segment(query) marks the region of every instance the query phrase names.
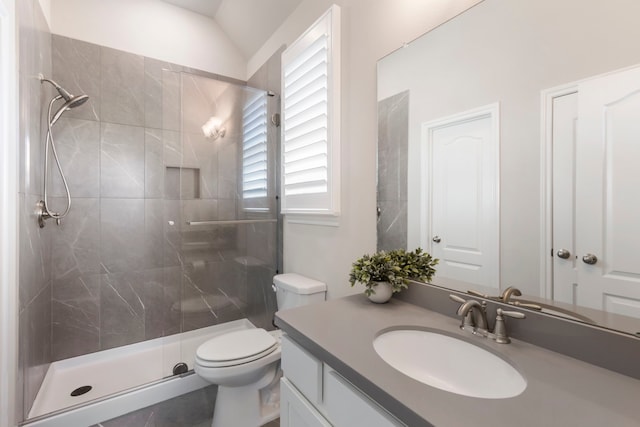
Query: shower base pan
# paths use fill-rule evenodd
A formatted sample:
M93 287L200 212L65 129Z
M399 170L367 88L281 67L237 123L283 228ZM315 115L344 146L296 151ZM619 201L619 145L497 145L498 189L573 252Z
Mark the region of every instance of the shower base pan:
M161 338L54 362L50 366L29 414L29 420L23 425L31 427L51 427L90 426L160 402L211 385L194 374L195 353L198 346L212 337L229 331L256 328L247 318L235 321ZM173 375L173 367L179 363L186 363L190 371L180 375Z

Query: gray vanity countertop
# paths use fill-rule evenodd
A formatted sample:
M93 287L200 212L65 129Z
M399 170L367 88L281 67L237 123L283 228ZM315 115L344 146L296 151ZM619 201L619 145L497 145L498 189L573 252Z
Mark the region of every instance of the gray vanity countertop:
M311 353L329 365L410 427L419 426L456 427L467 425L492 427L501 426L564 426L594 426L640 427L640 381L518 340L506 345L472 335L459 329L460 321L393 298L388 304L373 304L361 294L316 304L277 312L276 324ZM526 378L527 388L520 396L504 399L482 399L463 396L439 390L407 377L384 362L373 349L373 340L384 329L415 326L439 330L480 346L501 356L512 364Z

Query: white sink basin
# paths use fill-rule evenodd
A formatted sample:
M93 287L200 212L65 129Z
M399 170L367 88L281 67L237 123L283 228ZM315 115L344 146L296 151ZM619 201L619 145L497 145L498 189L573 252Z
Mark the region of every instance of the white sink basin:
M373 343L375 350L385 362L404 374L418 381L436 388L461 395L480 398L495 399L515 397L526 389L526 380L515 368L501 358L488 351L462 340L438 333L420 330L403 329L389 331L378 336Z

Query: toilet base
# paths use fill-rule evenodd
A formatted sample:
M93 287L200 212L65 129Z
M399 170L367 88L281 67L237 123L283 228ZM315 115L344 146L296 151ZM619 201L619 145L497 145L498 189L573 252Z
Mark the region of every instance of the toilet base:
M243 386L235 387L219 386L216 397L212 427L259 427L279 417L279 383L282 372L279 368L280 363L274 363L258 382Z

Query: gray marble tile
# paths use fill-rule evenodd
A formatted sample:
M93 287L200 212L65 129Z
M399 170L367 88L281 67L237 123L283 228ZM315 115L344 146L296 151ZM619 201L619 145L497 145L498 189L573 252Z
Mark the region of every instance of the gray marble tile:
M178 72L182 70L181 66L150 58L144 57L145 77L145 126L150 128L163 129L163 70Z
M181 73L167 70L162 70L162 129L177 131L181 131Z
M100 275L95 273L81 275L74 278L55 280L53 285L52 302L52 356L54 361L94 352L100 350Z
M164 204L161 199L145 199L144 226L144 240L145 254L143 268L158 268L164 266L164 226L165 222L163 208Z
M181 304L182 292L182 267L164 267L164 283L163 287L164 293L163 297L165 310L163 310L162 316L164 336L167 336L181 332L182 316Z
M100 273L100 200L95 198L74 198L68 215L62 221L60 226L55 227L53 234L52 249L52 274L54 280L66 280L70 281L81 275ZM63 206L66 202L66 198L52 200L58 206Z
M37 0L16 1L16 13L18 32L18 57L19 135L19 193L18 199L19 231L19 317L18 370L16 377L15 411L19 422L26 418L51 360L51 311L50 307L51 293L50 281L51 261L51 226L44 230L39 229L33 211L36 202L42 198L44 136L42 122L42 104L51 97L51 88L41 85L38 76L39 72L51 77L51 35Z
M215 116L220 118L224 121L228 118L231 112L229 105L220 105L218 97L231 85L208 78L183 73L181 81L182 87L182 132L194 134L202 133L201 127L208 121L211 116Z
M201 221L216 220L218 217L218 201L214 199L202 199L198 200L185 200L182 202L183 216L186 221ZM206 226L197 226L201 228ZM203 231L203 228L199 229Z
M170 167L182 167L182 162L183 150L181 136L179 132L168 130L163 130L162 135L164 162L165 166Z
M33 299L42 292L45 287L49 285L51 278L51 236L56 223L49 221L44 229L39 228L34 211L36 203L40 198L36 196L20 194L19 199L19 237L19 299L20 307L23 308L30 304Z
M145 243L144 239L145 229L145 201L141 199L101 199L100 246L102 271L106 273L112 273L133 271L145 264Z
M164 167L163 156L164 148L161 130L147 128L145 131L145 177L144 181L145 191L145 198L162 198L164 193Z
M238 178L239 168L238 164L239 154L239 145L241 140L237 141L230 141L230 138L225 138L224 145L219 146L218 153L218 197L222 199L239 199Z
M74 95L85 94L89 96L89 100L81 106L66 112L64 116L92 120L101 120L101 94L101 46L57 35L52 35L52 44L53 79L68 91Z
M144 286L140 281L140 275L135 273L123 273L101 274L100 279L100 341L102 350L121 346L145 340L145 323Z
M405 91L381 101L378 104L378 200L385 201L396 201L407 200L407 172L409 96L409 92Z
M276 296L272 289L272 279L275 274L275 262L270 265L258 266L250 266L246 267L247 271L246 277L248 290L247 315L250 321L256 326L270 331L274 328L272 323L274 314L277 310Z
M144 180L145 176L145 135L144 128L140 127L106 123L101 124L101 197L136 198L143 198L145 190Z
M164 216L165 220L164 225L164 241L163 245L164 257L164 266L169 267L181 266L183 262L182 259L182 229L188 227L184 222L185 220L182 216L181 202L178 200L164 200L163 204Z
M101 120L105 122L141 126L145 126L145 115L144 111L145 103L145 75L144 58L145 57L109 48L101 47Z
M183 150L183 166L198 168L199 172L199 180L200 198L205 198L209 199L218 197L219 168L218 159L218 141L213 141L207 138L201 133L197 134L183 134L184 143Z
M234 199L218 199L218 220L233 220L238 218L237 209L237 201Z
M378 207L382 210L377 221L377 249L389 251L396 249L407 249L407 201L402 201L398 202L394 201L378 201Z
M15 405L16 417L21 420L23 420L27 418L31 403L27 403L25 400L25 392L26 390L25 377L27 362L27 347L28 335L25 333L18 333L18 351L15 395ZM28 310L24 309L21 309L18 316L18 325L19 331L24 331L27 327L27 322Z
M166 321L165 314L171 307L167 298L165 298L165 271L162 267L157 269L146 270L135 275L142 288L142 300L144 305L145 333L144 339L147 340L165 336L169 330L169 326Z
M65 175L72 197L100 197L100 122L70 118L61 118L55 125L52 130L56 148L62 169ZM52 158L50 164L51 190L50 195L67 197L60 174Z
M33 300L26 309L27 314L25 328L21 333L27 334L25 353L26 358L24 379L25 383L25 400L29 410L43 381L51 361L51 287L49 283Z

